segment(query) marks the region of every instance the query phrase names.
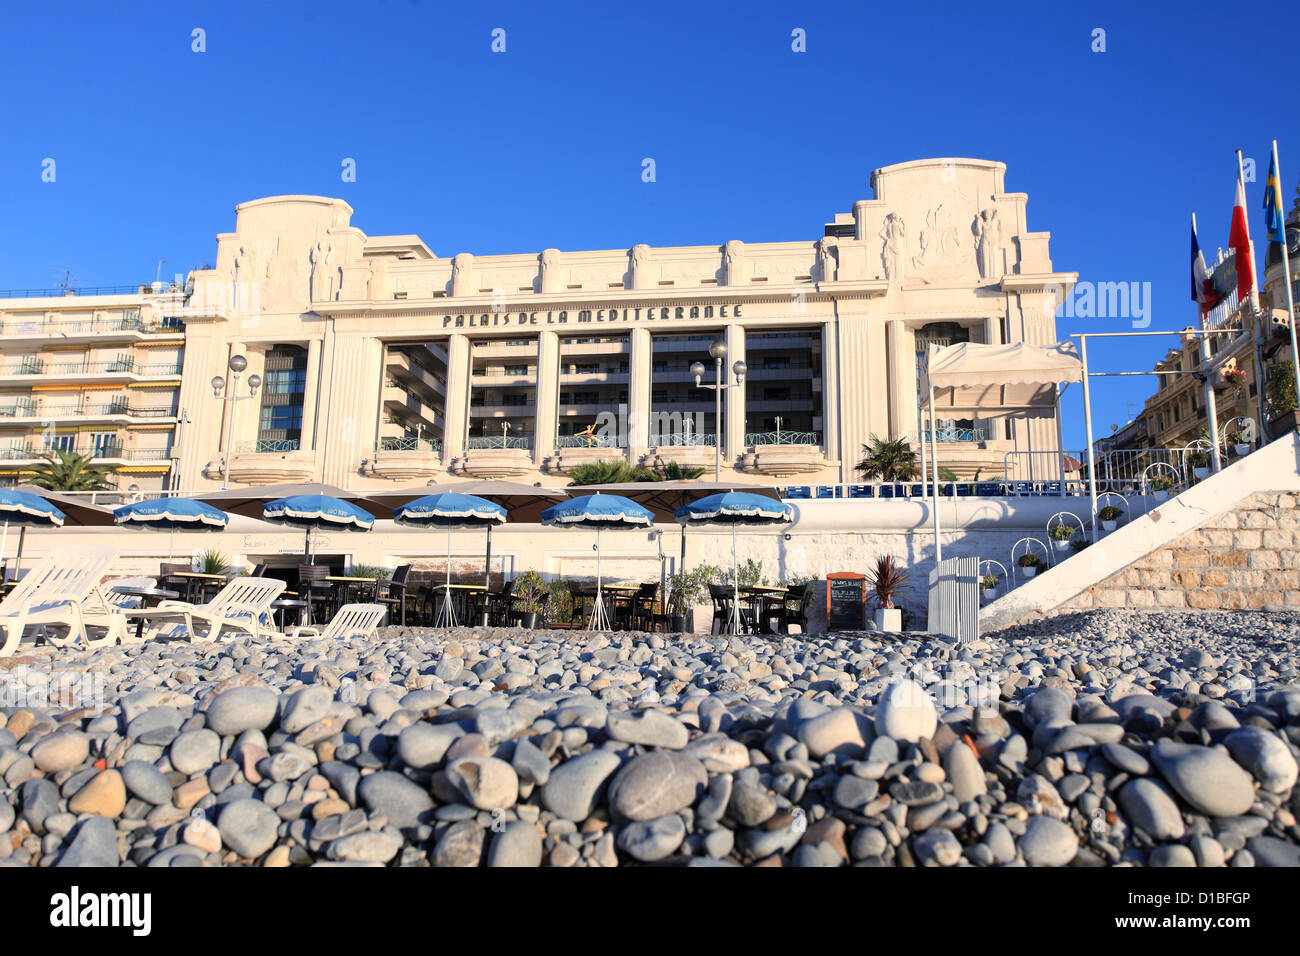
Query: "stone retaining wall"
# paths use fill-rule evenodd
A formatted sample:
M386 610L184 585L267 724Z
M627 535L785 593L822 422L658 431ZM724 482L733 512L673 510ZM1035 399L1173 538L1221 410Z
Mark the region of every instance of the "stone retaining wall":
M1260 492L1104 580L1052 611L1056 614L1096 607L1120 607L1166 609L1256 609L1271 606L1300 606L1300 492Z

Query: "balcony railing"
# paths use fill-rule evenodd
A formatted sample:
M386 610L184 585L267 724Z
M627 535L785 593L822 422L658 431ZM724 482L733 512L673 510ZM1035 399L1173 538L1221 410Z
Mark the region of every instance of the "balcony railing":
M434 438L400 437L385 437L377 441L376 452L389 452L412 451L440 453L442 448L441 440Z
M940 443L951 442L974 442L987 440L987 433L985 429L980 427L968 428L951 428L935 428L935 441ZM920 432L922 441L930 442L930 429L925 429Z
M258 440L239 443L235 446L235 452L242 454L280 453L298 451L301 444L300 439L260 439Z
M135 363L133 358L128 356L120 356L109 361L91 362L86 361L74 362L52 363L48 368L48 373L54 375L111 373L130 373L135 371Z
M141 284L118 286L16 289L0 290L0 298L40 298L78 296L118 295L131 295L140 294Z
M467 439L466 445L467 449L476 450L507 449L513 449L532 450L532 437L488 436L472 436Z
M130 408L125 402L68 404L55 405L28 401L0 407L0 418L51 418L97 416L128 416L142 418L158 418L175 417L177 413L173 406L161 406Z
M16 444L6 448L0 448L0 460L31 460L53 456L56 451L79 455L92 461L106 459L121 459L137 461L156 461L169 460L172 456L171 450L164 448L126 448L122 442L100 443L81 442L72 444L68 447L38 447L31 444Z
M142 330L143 324L138 309L112 317L47 320L43 317L28 319L10 319L0 323L0 335L69 335Z
M620 448L624 447L617 436L606 436L578 434L572 435L559 435L556 439L556 448Z
M772 445L804 445L819 446L821 442L821 434L813 431L790 431L781 430L767 432L747 433L745 437L745 444L749 446Z
M650 447L714 447L717 443L716 436L712 434L665 434L655 435L651 434L648 443Z

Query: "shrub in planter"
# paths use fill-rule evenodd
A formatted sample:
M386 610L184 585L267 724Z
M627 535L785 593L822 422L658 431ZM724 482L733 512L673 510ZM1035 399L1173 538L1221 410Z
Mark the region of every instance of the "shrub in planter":
M536 629L540 623L550 590L537 571L528 570L515 577L512 593L512 602L521 617L519 626L529 629Z
M1017 559L1017 563L1022 570L1027 579L1034 577L1039 567L1042 567L1042 560L1037 556L1033 554L1024 554Z
M1049 536L1053 543L1054 548L1059 551L1063 551L1067 549L1071 538L1073 537L1075 530L1072 526L1065 524L1061 524L1051 529Z
M1098 510L1098 516L1104 531L1114 531L1117 526L1117 521L1123 513L1123 509L1117 506L1109 505Z
M893 599L894 595L910 588L908 572L896 564L892 556L882 555L877 560L875 567L868 572L868 581L876 593L877 608L875 619L877 627L883 631L902 631L901 612L894 606Z
M983 597L987 600L991 600L996 594L999 582L998 577L994 574L986 574L981 578L980 585Z
M1202 480L1209 476L1209 467L1210 457L1208 453L1203 451L1197 450L1188 454L1188 461L1192 467L1194 476L1198 480Z
M1249 454L1251 450L1251 443L1248 436L1242 431L1238 430L1228 434L1227 439L1227 443L1231 445L1234 453L1237 457L1243 457Z
M1167 476L1158 476L1152 480L1151 485L1154 497L1158 500L1163 500L1167 499L1173 486L1173 479Z

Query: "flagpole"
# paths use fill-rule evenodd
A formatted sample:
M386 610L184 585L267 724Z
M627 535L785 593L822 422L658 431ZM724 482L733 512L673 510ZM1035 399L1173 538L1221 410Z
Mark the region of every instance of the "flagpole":
M1204 374L1203 395L1206 410L1208 431L1211 437L1211 461L1214 473L1221 471L1223 466L1219 445L1217 418L1217 405L1213 387L1213 357L1210 349L1209 336L1204 334L1199 337L1198 349L1201 359L1201 367ZM1208 332L1207 313L1198 302L1199 326L1202 332ZM1193 235L1197 233L1196 213L1191 213Z
M1297 346L1297 334L1289 259L1286 219L1286 212L1279 205L1278 214L1281 218L1281 237L1283 272L1283 282L1286 293L1286 298L1292 354L1293 373L1296 381L1297 395L1300 396L1300 350ZM1272 142L1272 163L1277 176L1279 193L1282 179L1278 157L1277 142L1275 138Z

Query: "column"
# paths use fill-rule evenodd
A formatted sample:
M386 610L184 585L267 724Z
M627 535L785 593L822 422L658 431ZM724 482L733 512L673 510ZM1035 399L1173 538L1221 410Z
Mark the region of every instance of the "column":
M822 360L822 447L827 457L837 457L842 459L846 456L839 450L839 417L840 383L838 372L838 323L831 321L823 322L821 338Z
M559 348L557 332L542 329L538 334L534 435L534 461L540 467L543 460L554 453L557 429L559 376Z
M1002 326L1001 319L997 317L985 318L984 327L984 343L993 345L1002 344Z
M745 436L745 414L748 379L739 386L735 386L735 378L731 370L736 361L745 361L745 330L743 326L734 324L726 326L725 339L728 353L723 371L724 380L733 386L725 390L725 425L726 443L723 448L724 460L733 469L737 461L746 451Z
M852 482L855 478L854 467L862 455L862 449L872 435L888 425L887 421L876 422L875 418L884 416L888 406L886 387L887 377L884 373L884 348L876 348L872 337L884 339L881 323L870 324L865 316L841 316L836 323L836 377L838 381L851 380L850 387L839 389L837 400L839 408L839 443L834 450L841 463L841 481ZM829 384L823 393L824 398L830 391Z
M470 349L467 337L461 333L454 333L449 336L447 350L447 377L443 447L443 464L448 465L463 453L468 424L470 375Z
M185 344L183 373L178 402L179 413L188 419L188 423L179 426L179 448L174 449L173 455L179 458L179 487L186 492L204 487L202 475L206 465L218 457L223 405L213 397L210 381L213 376L220 373L224 349L216 337L213 322L194 321L188 324Z
M361 449L369 439L372 447L374 425L370 405L375 395L382 345L377 339L359 332L336 330L326 356L327 380L323 386L328 394L326 419L319 422L319 432L322 438L318 452L318 462L324 482L346 488L353 483L362 457Z
M648 451L648 431L649 427L652 367L652 339L649 329L637 326L629 333L629 379L628 402L628 457L633 464Z
M888 376L890 401L889 422L889 438L900 438L915 431L916 425L914 412L909 418L907 389L911 388L913 404L915 400L915 356L906 355L907 336L903 320L894 318L888 322L887 331L889 372Z
M318 446L315 431L317 421L322 418L322 396L320 388L321 341L314 339L307 343L307 363L303 413L301 449L306 450L315 450Z

